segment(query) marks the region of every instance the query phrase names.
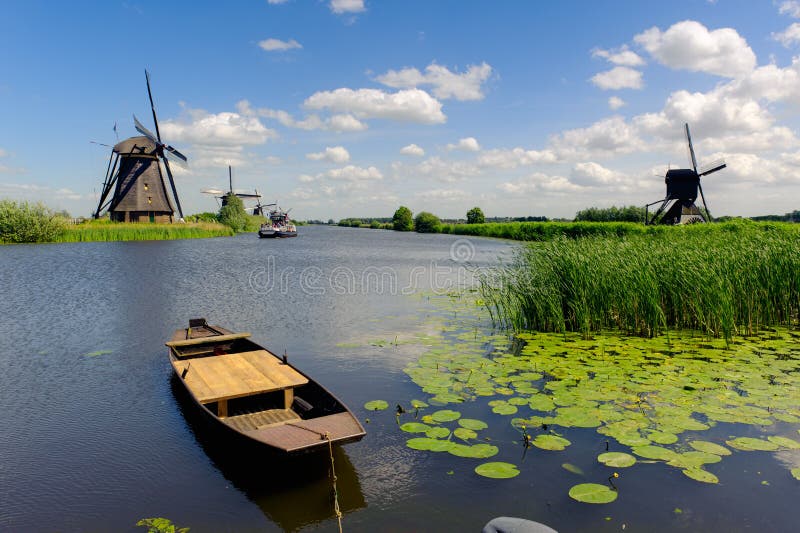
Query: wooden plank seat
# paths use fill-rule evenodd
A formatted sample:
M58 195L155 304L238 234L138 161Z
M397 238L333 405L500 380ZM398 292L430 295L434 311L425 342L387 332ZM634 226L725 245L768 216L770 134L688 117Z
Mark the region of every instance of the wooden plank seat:
M185 384L200 403L219 402L219 417L227 416L227 400L268 392L285 390L284 406L287 410L291 406L293 398L293 388L308 383L308 379L264 349L253 351L220 355L186 360L173 360L172 363L178 375L183 377Z
M301 421L300 417L290 409L270 409L249 413L239 414L226 418L225 423L241 431L252 431L263 428L292 421Z

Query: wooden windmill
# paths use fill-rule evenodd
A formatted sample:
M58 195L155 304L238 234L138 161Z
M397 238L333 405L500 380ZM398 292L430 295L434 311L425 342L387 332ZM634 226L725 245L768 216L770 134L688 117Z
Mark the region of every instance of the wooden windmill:
M200 191L203 193L215 196L220 202L222 207L226 206L231 195L236 196L244 200L255 199L256 205L252 207L246 207L245 210L250 211L255 215L264 215L264 208L274 204L262 205L260 202L261 196L257 189L256 189L254 194L235 192L232 183L232 169L230 165L228 166L229 174L229 188L227 194L220 189L207 189Z
M183 214L169 163L170 159L180 164L186 164L187 158L176 149L162 142L150 86L149 73L145 71L147 87L156 133L154 136L134 115L135 128L142 136L128 138L116 144L112 149L102 190L94 218L98 218L107 209L111 220L123 222L172 222L174 218L173 200L177 209L179 220L183 220ZM171 188L172 200L169 195L161 167L162 161Z
M646 224L681 224L701 222L706 222L706 215L711 222L711 216L707 207L700 181L700 177L713 173L726 167L724 160L718 160L698 169L688 124L685 124L685 132L687 140L690 160L692 165L692 169L669 169L665 175L666 191L666 198L646 205L646 213L650 206L661 203L660 207L655 211L652 217L646 214ZM702 200L705 214L701 212L695 203L698 195L698 190Z

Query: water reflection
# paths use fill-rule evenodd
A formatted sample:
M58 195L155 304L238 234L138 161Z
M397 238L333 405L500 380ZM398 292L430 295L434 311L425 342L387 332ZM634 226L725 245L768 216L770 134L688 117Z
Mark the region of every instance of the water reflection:
M221 432L214 422L205 417L173 374L170 383L173 395L196 440L221 474L259 507L266 517L285 531L295 531L312 524L336 518L333 483L331 473L331 459L327 450L321 452L289 457L265 451L263 447L240 440L236 440ZM333 457L336 479L336 495L341 513L346 514L364 508L366 503L356 470L343 447L333 446Z

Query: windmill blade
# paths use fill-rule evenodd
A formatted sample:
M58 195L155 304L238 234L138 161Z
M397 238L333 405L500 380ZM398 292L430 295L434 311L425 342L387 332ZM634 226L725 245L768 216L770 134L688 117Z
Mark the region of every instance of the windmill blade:
M727 166L724 159L719 159L703 166L698 170L698 176L704 176L725 168Z
M133 115L135 127L137 131L145 136L150 140L157 145L161 144L154 134L149 130L137 119L135 115Z
M200 191L205 194L216 195L220 195L224 192L218 189L207 189L205 190Z
M685 131L688 144L689 154L690 152L690 158L694 171L697 172L697 164L695 154L692 143L690 133L689 127L688 123L685 123Z
M151 90L149 73L145 68L145 72L148 94L154 121L156 132L156 136L159 143L161 145L161 140L159 128L155 109Z
M187 157L170 145L167 145L163 147L165 151L165 155L171 158L172 160L177 162L188 163Z
M99 145L111 148L113 148L113 146L107 144L94 141L89 141L90 143Z
M164 158L163 162L169 179L173 195L173 197L175 200L179 215L179 216L182 221L183 217L182 210L178 196L172 173L169 166L169 159Z
M704 196L702 186L698 180L698 184L699 190L705 211L709 219L709 222L713 222L713 219L707 206Z

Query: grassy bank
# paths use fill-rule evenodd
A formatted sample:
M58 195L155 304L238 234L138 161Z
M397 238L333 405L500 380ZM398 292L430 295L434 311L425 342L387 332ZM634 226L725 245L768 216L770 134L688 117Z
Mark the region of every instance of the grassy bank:
M500 238L523 241L548 241L560 237L564 237L573 239L578 238L597 236L609 236L621 237L631 235L651 234L661 232L666 229L662 226L645 226L641 223L623 222L509 222L507 223L458 224L442 224L439 228L439 233Z
M483 295L496 320L517 330L590 332L615 327L629 334L656 335L670 328L696 329L707 335L729 338L736 334L749 334L765 326L781 324L797 325L800 304L800 226L789 224L765 224L741 222L680 227L644 228L618 236L594 236L577 240L556 236L552 240L533 244L520 249L512 264L484 280Z
M227 226L221 224L208 222L176 224L113 223L108 221L92 221L68 226L53 242L127 241L146 240L166 240L231 236L235 233Z

